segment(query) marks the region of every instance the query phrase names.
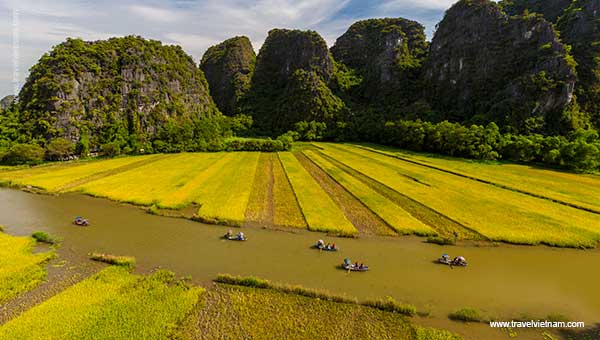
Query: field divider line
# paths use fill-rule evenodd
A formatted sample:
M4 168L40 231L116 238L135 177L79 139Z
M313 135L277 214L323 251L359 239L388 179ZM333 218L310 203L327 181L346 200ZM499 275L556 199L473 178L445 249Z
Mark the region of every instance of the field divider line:
M326 159L329 160L334 164L341 164L344 166L339 168L352 176L356 178L355 175L348 171L343 167L346 167L372 181L386 188L391 191L421 207L427 211L446 219L469 232L475 235L480 236L482 240L489 240L489 238L479 232L448 216L410 197L405 195L373 178L353 168L347 164L330 156L326 154L321 151L317 151ZM431 226L434 230L439 230L436 226L432 225L413 215L416 218L420 220L425 224ZM376 191L385 196L385 194L380 192L380 190L374 187L371 187ZM400 208L404 208L401 205ZM370 186L367 182L366 184Z
M299 208L299 210L306 225L306 229L309 230L309 226L308 221L301 206L296 193L293 186L292 186L291 182L279 155L279 153L277 153L277 159L282 169L286 179L290 187L296 201L296 204Z
M535 198L547 200L552 202L588 212L596 214L600 214L600 210L595 210L595 209L582 206L535 193L494 182L473 176L447 169L427 164L414 160L409 159L398 155L388 153L367 147L360 145L350 144L353 146L364 150L400 160L405 162L439 171L486 184L498 187L507 190L531 196Z
M355 195L345 187L318 164L314 161L303 151L301 153L307 161L311 162L315 166L319 168L324 174L334 182L343 190L357 201L361 205L368 211L371 213L372 217L378 220L382 224L390 230L394 235L394 236L398 236L400 234L389 224L380 216L372 210L363 202Z
M144 166L169 157L169 153L161 155L142 160L115 168L104 171L98 172L65 184L56 189L56 193L63 193L68 190L103 178L115 175L131 170Z

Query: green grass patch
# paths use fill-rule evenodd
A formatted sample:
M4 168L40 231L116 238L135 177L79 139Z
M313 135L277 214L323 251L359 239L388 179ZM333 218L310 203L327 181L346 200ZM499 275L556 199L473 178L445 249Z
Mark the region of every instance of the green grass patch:
M109 254L99 253L94 252L90 254L90 259L94 261L101 262L109 264L123 267L128 268L134 268L136 262L134 257L124 256L117 256Z
M32 233L32 238L39 242L54 245L59 243L60 239L49 234L45 232L39 231Z
M417 310L414 305L399 303L395 301L392 297L387 297L387 298L379 300L366 301L360 304L368 306L379 309L384 311L397 313L402 314L408 316L413 316L417 314Z
M0 232L0 304L1 304L18 295L34 288L45 279L46 275L45 264L55 255L53 251L43 253L31 254L36 242L33 238L27 237L14 237Z
M454 240L446 237L438 236L429 236L426 241L426 243L430 243L440 245L453 245L455 244Z
M448 315L451 320L466 322L481 322L485 321L484 317L481 311L477 309L473 308L462 308Z
M204 290L200 288L192 288L175 279L172 273L160 271L148 277L143 277L130 274L127 269L119 267L109 267L60 293L27 311L0 327L0 340L29 339L61 340L108 339L116 340L143 339L171 339L175 332L176 325L182 321L198 303L199 298Z

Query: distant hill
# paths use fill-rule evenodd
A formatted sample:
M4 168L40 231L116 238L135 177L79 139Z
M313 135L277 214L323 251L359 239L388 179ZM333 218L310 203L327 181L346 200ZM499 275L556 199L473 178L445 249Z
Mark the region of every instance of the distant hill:
M250 41L247 37L234 37L219 44L211 47L204 53L200 66L206 77L210 88L210 92L221 112L227 115L234 115L238 109L239 102L250 89L251 78L253 74L256 62L256 56Z
M140 37L129 36L101 41L87 42L77 39L69 39L43 56L33 68L19 95L20 120L33 136L49 139L56 137L64 137L75 142L88 135L93 146L116 140L147 142L153 138L164 125L186 124L191 120L220 114L208 91L208 85L204 76L190 56L177 46L164 46L159 41L146 40Z

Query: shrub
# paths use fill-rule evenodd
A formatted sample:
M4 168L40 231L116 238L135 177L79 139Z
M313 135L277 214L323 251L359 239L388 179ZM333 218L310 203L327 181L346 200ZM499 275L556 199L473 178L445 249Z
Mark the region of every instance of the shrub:
M46 148L46 158L50 160L60 160L72 155L75 151L75 145L71 141L64 138L56 138L49 143Z
M463 308L454 312L449 315L449 318L456 321L471 322L480 322L484 321L484 319L480 311L476 309L472 308Z
M38 231L33 233L32 236L37 242L45 243L54 245L58 243L59 241L60 240L52 236L45 232Z
M221 283L235 285L250 287L259 288L270 288L271 286L269 281L254 277L242 277L234 276L227 274L219 274L217 277L216 282Z
M90 259L94 261L102 262L107 263L113 265L120 266L128 268L133 268L135 265L135 258L126 256L117 256L108 254L100 253L90 253Z
M14 144L4 155L2 159L2 163L10 165L28 164L32 165L41 163L44 158L45 152L43 148L36 144Z
M251 151L272 152L285 151L291 149L292 143L289 139L285 138L275 140L267 139L247 139L233 138L235 139L228 140L225 144L224 149L228 151Z
M453 245L456 243L452 239L439 236L429 236L426 241L426 243L429 243L441 245Z
M388 297L382 300L368 301L361 303L363 305L368 306L379 309L385 311L397 313L409 316L412 316L416 315L417 311L415 306L408 304L403 304L396 302L393 298L388 296Z
M121 148L119 144L115 142L110 142L112 143L107 143L103 145L102 145L101 149L105 156L110 157L114 157L120 154L121 152Z

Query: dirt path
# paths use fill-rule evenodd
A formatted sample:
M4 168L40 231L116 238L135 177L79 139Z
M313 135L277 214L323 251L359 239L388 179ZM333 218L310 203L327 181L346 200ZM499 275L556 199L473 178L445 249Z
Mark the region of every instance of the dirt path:
M341 209L348 220L363 234L373 234L394 236L398 234L381 219L326 173L302 153L295 153L296 157L305 168Z
M71 286L79 282L102 269L105 265L96 262L90 261L85 257L76 254L71 250L67 248L61 248L56 251L58 256L47 265L47 277L45 281L32 290L24 293L12 299L0 306L0 326L33 307L41 303Z
M459 239L470 240L485 240L486 237L450 218L409 197L402 194L366 175L319 151L320 155L344 171L358 179L390 200L419 220L435 229L441 236L453 239L455 231Z

